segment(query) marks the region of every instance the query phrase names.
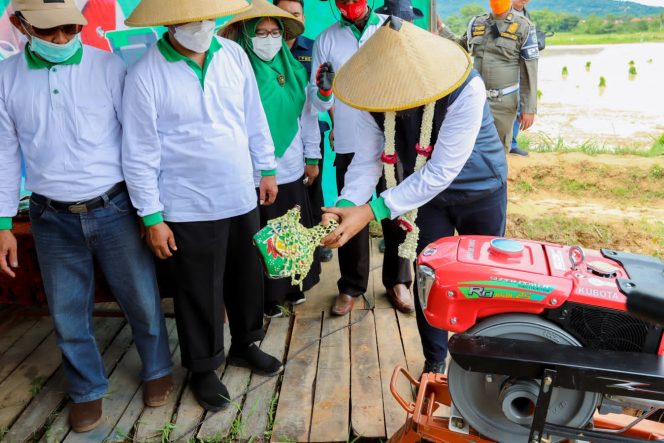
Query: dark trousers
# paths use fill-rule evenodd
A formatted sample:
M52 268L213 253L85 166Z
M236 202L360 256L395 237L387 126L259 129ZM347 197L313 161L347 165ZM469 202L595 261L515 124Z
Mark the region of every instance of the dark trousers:
M370 261L369 236L369 227L367 226L338 250L338 255L341 277L337 283L339 292L355 297L359 297L367 291ZM343 190L347 170L352 161L354 154L343 154L337 153L335 161L337 186L339 191Z
M386 289L391 288L398 284L404 284L409 288L412 283L412 263L398 256L398 248L405 239L407 233L398 226L397 220L386 219L381 222L385 244L385 250L383 258L382 279L382 283ZM377 193L379 194L386 190L386 183L384 177L381 177L377 189Z
M224 362L223 326L225 308L228 316L233 345L242 346L263 338L263 289L262 268L258 254L252 243L252 237L260 228L258 208L246 214L216 221L181 223L168 223L174 234L178 250L169 261L171 271L177 278L178 289L174 298L176 319L183 366L192 371L198 372L215 370Z
M506 228L506 217L507 199L506 186L490 195L472 203L447 206L437 206L435 200L419 209L417 223L421 230L418 245L418 254L429 244L443 237L453 236L456 230L459 235L476 235L503 236ZM415 297L417 323L426 360L433 362L439 362L445 360L447 353L447 345L448 335L447 331L435 328L428 324L424 316L418 297ZM417 295L417 282L416 282L415 292Z
M309 229L315 225L312 219L309 197L307 193L307 187L303 182L304 176L293 182L279 185L277 198L274 204L267 206L263 206L259 208L261 227L266 226L268 222L287 213L291 209L296 206L300 206L301 224ZM291 284L291 278L271 279L264 277L264 304L265 312L269 313L284 303L288 296L299 293L300 288ZM308 291L320 282L321 265L315 256L311 268L303 282L302 291Z

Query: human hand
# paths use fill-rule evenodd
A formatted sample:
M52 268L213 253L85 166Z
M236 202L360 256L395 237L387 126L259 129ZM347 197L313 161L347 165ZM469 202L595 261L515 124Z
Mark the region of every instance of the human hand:
M278 193L278 189L275 176L263 176L260 181L259 188L259 199L260 205L267 206L272 205L275 201Z
M147 244L156 256L161 259L166 259L173 256L173 252L177 251L177 248L173 232L167 224L162 222L155 225L148 227L146 231Z
M369 204L365 204L357 207L331 208L322 208L323 212L323 224L329 223L329 220L335 219L340 223L336 230L327 236L322 241L322 245L329 248L338 248L344 245L374 219L374 214Z
M520 131L524 131L528 129L533 125L535 118L535 114L529 114L523 113L522 115L521 113L520 127Z
M316 84L320 91L321 95L326 96L326 97L332 94L333 83L335 75L331 62L325 62L319 66L316 75Z
M318 165L305 165L305 172L306 180L305 182L308 187L312 186L317 178L318 178L320 170Z
M334 150L335 139L334 134L334 129L331 129L329 133L329 143L332 150Z
M17 245L16 238L10 230L0 230L0 274L4 274L12 278L15 278L15 272L10 268L18 268Z

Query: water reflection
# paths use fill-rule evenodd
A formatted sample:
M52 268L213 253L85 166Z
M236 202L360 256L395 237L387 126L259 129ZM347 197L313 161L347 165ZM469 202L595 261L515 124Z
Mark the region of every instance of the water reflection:
M539 88L542 92L537 123L530 132L535 135L539 134L554 140L560 137L568 143L590 142L608 147L623 146L644 146L652 144L653 138L664 132L664 43L548 47L542 54L539 67ZM637 74L630 81L629 64L633 59ZM601 76L605 77L607 86L603 90L599 86ZM562 70L566 66L569 73L563 80ZM586 62L591 62L590 70L586 69Z

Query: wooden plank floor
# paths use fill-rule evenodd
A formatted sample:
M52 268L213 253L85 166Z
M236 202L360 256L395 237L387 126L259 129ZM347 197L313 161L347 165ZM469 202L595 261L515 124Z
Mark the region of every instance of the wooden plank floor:
M259 346L287 363L284 373L277 377L267 378L238 367L221 367L218 372L233 398L231 407L217 413L207 413L199 407L187 385L188 373L179 366L180 353L174 319L167 319L171 350L176 366L174 373L176 389L166 405L159 408L144 408L142 401L142 387L138 378L141 362L132 341L130 328L122 318L94 318L96 337L110 381L109 390L104 399L104 415L101 425L90 433L78 434L70 430L67 420L68 408L65 379L50 317L25 317L16 322L0 338L0 442L162 442L281 441L346 442L360 437L363 441L384 441L402 425L407 416L390 394L389 383L394 365L406 366L415 376L421 372L423 359L414 316L395 312L386 298L381 279L382 256L377 249L377 241L373 241L370 283L366 303L357 303L351 315L342 318L329 315L329 308L336 295L339 273L336 255L332 262L323 264L322 282L307 294L307 302L294 308L292 315L266 322L266 335ZM408 385L401 382L399 388L402 395L411 395ZM7 317L0 308L0 330Z

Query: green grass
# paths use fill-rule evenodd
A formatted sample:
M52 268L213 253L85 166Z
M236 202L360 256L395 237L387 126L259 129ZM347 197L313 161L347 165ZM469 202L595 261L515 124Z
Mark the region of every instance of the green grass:
M612 33L610 34L581 34L561 32L547 39L547 45L562 45L585 44L605 44L628 43L653 42L664 42L664 33L660 32L645 32L625 34Z
M5 436L8 432L8 428L6 427L0 427L0 442L3 441L3 440Z
M591 140L575 144L570 144L566 142L560 137L554 138L544 135L540 135L535 138L524 136L519 136L517 140L519 148L530 151L546 153L552 152L561 153L581 153L592 156L601 154L624 155L632 155L651 158L652 157L664 156L664 134L655 139L651 147L646 149L638 146L628 146L612 149Z
M46 380L46 377L36 377L31 383L31 394L33 397L37 395L41 390Z
M533 187L529 182L522 180L516 184L516 191L520 193L527 194L533 192L534 188Z

